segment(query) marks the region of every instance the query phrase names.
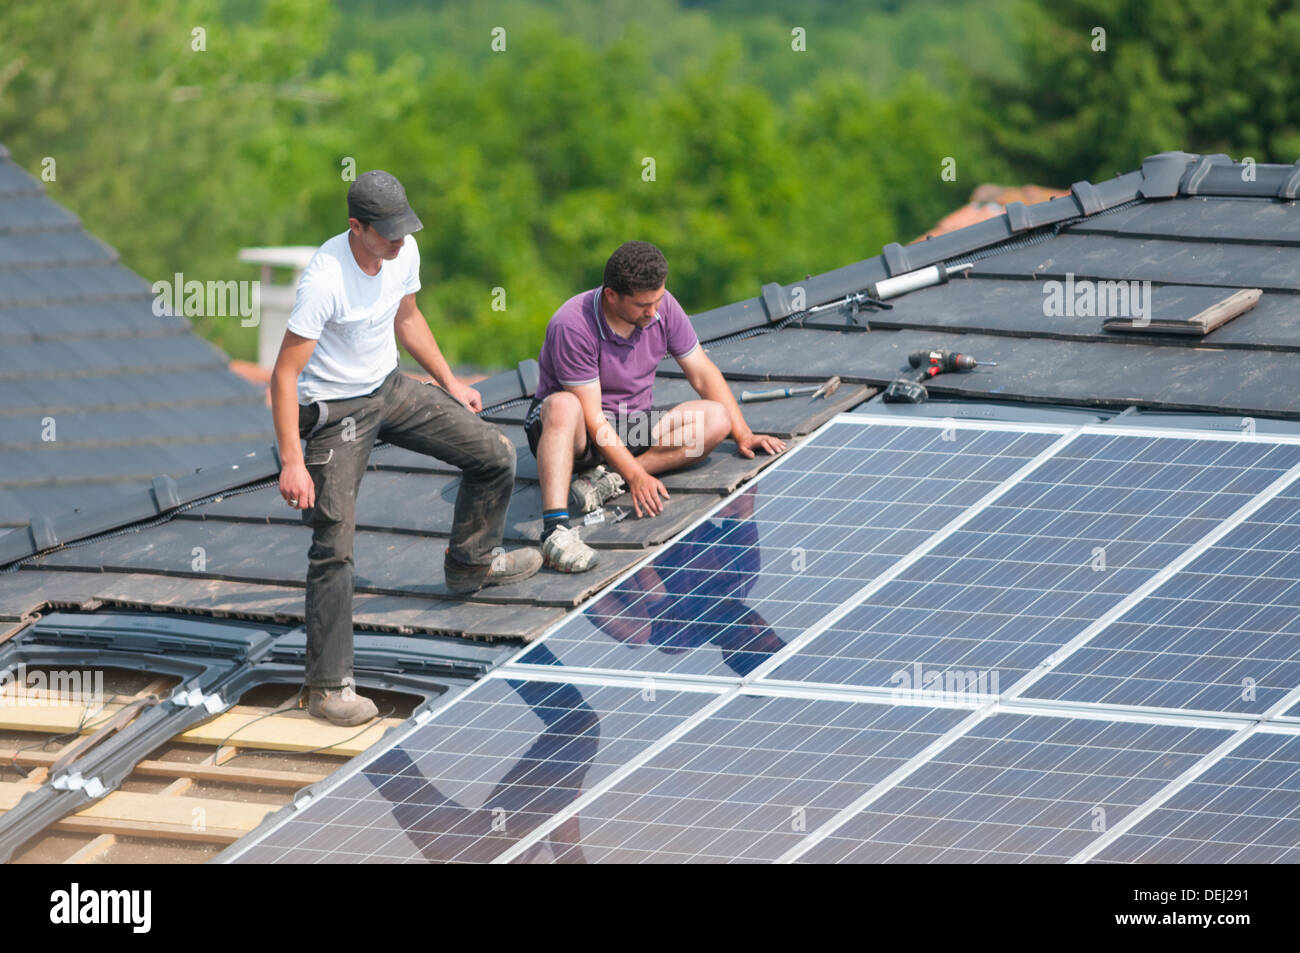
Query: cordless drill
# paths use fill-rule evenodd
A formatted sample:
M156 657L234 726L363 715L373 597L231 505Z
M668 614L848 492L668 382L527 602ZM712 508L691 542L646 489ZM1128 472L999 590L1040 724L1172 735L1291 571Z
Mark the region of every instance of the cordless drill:
M899 378L892 382L881 397L884 402L919 403L929 398L923 382L948 371L968 370L980 366L996 366L995 362L980 362L972 356L953 351L936 349L934 350L912 352L908 358L909 366L921 370L916 379Z

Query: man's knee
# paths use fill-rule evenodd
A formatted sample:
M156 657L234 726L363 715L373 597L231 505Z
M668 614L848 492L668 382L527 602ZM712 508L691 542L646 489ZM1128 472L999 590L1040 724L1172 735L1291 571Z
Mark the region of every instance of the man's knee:
M701 400L698 407L687 412L682 420L681 441L686 448L688 455L693 457L705 455L717 447L730 431L730 418L725 408L721 403L711 400Z
M721 403L711 400L705 401L707 407L705 436L711 448L716 446L730 433L730 420L727 410Z
M310 566L318 568L336 567L352 564L353 557L354 526L342 521L323 519L318 516L313 524L313 535L308 554Z
M516 466L516 453L514 445L506 434L493 425L487 425L492 432L490 439L486 442L486 451L479 467L480 475L489 478L497 478L506 475L513 479Z
M578 399L572 392L560 391L550 395L542 401L540 413L543 428L563 427L571 430L582 421L582 408Z

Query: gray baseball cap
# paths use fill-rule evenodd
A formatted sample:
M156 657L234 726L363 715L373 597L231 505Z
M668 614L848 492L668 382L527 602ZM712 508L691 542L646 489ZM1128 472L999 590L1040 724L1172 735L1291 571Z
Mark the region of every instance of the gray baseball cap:
M348 190L348 216L368 223L386 239L392 241L424 228L422 223L410 207L404 188L394 176L382 170L372 170L364 173L355 180Z

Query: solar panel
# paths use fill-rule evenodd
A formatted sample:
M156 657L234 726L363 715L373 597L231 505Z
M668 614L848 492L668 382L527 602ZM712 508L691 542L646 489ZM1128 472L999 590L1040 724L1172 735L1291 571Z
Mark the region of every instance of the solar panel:
M1300 863L1300 740L1298 736L1258 732L1250 737L1098 854L1096 862L1155 863Z
M919 689L956 682L977 684L979 695L1002 692L1140 586L1300 460L1300 446L1238 440L1093 433L1079 437L790 658L773 673L775 679Z
M1061 861L1102 846L1098 840L1249 723L1241 718L1217 726L1131 706L1161 704L1253 715L1278 708L1300 679L1289 645L1300 611L1300 489L1279 493L1238 524L1223 524L1300 462L1300 445L1291 440L1085 428L1063 440L1064 428L867 419L829 425L692 530L427 721L329 783L311 802L240 845L230 858L245 861ZM1202 811L1185 799L1200 791L1207 816L1238 824L1219 840L1268 860L1298 841L1294 751L1235 750L1259 799L1239 802L1224 758L1102 851L1176 851L1191 835L1144 834L1166 810ZM982 718L972 712L1075 639L1027 691L1043 694L1032 713L1014 703ZM901 671L924 691L929 673L966 691L933 707L882 695ZM1252 704L1236 708L1223 691L1256 672ZM1105 701L1117 710L1088 716L1051 705ZM1189 658L1206 638L1213 638L1211 658ZM941 737L939 753L920 758Z
M969 714L960 710L906 707L802 698L741 695L726 704L578 813L581 842L559 850L558 861L581 857L590 863L773 861Z
M238 862L397 862L415 860L466 862L489 861L710 700L707 693L487 678L424 726L377 755L238 856ZM574 832L561 826L550 838L559 842Z
M590 669L742 677L857 592L864 583L889 568L1059 438L1059 433L929 426L871 426L842 422L829 427L701 524L543 640L560 665ZM538 664L539 655L524 655L521 663Z
M1226 730L1003 713L982 720L799 857L801 862L1011 862L1068 860L1230 736Z
M1033 698L1256 714L1267 711L1300 683L1300 491L1292 489L1278 495L1123 616L1065 658L1026 693Z

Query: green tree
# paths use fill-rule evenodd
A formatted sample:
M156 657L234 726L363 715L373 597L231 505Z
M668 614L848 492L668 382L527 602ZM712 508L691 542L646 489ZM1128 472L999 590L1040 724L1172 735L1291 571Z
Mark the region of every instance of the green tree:
M1227 5L1219 0L1150 0L1141 4L1116 0L1057 0L1023 6L1022 79L1008 82L981 74L972 85L972 98L992 149L1006 156L1027 179L1060 185L1083 179L1103 179L1131 169L1147 154L1170 150L1250 156L1261 162L1293 162L1300 154L1300 116L1293 107L1296 97L1295 55L1300 46L1300 6L1288 0L1252 0Z
M36 174L45 156L55 159L56 179L45 185L50 196L79 214L88 229L112 242L127 265L151 281L180 271L199 280L251 277L235 260L239 246L283 241L281 203L262 167L275 153L267 138L278 139L284 156L293 151L280 123L284 113L314 99L307 68L323 45L333 22L329 0L273 0L261 6L257 20L226 23L220 4L206 0L119 0L68 0L60 5L10 3L0 7L0 136L18 162ZM236 318L208 317L196 320L197 328L231 351L251 356L250 336Z

